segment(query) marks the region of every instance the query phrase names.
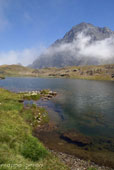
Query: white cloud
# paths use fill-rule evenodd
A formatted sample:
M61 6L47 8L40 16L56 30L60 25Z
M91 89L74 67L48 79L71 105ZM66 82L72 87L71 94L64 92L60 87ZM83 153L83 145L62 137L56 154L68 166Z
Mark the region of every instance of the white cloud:
M88 58L93 59L98 59L96 60L100 63L99 64L103 62L108 62L108 60L111 60L112 62L112 58L114 61L114 36L107 38L103 40L95 41L90 41L92 40L90 36L87 36L86 37L85 32L86 31L82 32L77 35L76 36L73 42L69 43L62 43L57 46L53 46L46 50L45 50L44 54L50 57L53 57L53 55L59 53L57 54L64 53L67 55L63 56L67 58L71 56L79 60L82 58L84 59Z
M16 64L20 63L25 66L30 65L28 64L32 64L32 63L36 58L42 51L42 50L45 48L41 46L38 48L25 49L21 51L19 51L11 50L7 52L0 52L0 65L7 64Z
M85 33L82 33L78 35L78 40L73 42L74 46L76 43L79 50L79 52L78 52L80 56L88 57L92 57L97 58L102 60L102 59L106 60L104 59L109 59L113 57L114 57L114 37L106 38L106 39L93 42L90 43L91 37L88 36L88 37L83 34Z

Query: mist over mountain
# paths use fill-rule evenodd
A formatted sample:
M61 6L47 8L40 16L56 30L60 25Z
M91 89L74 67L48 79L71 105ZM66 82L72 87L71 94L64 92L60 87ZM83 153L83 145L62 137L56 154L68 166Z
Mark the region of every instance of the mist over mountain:
M70 31L66 33L62 39L58 39L36 59L30 67L36 68L53 67L60 67L76 65L92 65L107 64L114 63L114 31L112 31L108 28L106 27L100 28L88 23L81 23L81 24L74 26Z

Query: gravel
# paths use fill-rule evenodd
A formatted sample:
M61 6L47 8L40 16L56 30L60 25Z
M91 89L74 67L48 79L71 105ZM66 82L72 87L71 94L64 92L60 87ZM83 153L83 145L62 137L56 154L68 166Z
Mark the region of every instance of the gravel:
M114 169L107 167L96 165L95 163L88 161L82 160L76 157L75 156L60 152L56 152L51 150L51 152L55 155L65 164L71 169L69 170L88 170L88 168L91 168L91 170L114 170Z

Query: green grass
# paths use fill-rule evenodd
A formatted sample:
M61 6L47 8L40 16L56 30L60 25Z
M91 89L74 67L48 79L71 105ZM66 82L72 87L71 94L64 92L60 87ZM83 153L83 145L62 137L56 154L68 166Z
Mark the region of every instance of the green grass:
M29 109L24 109L24 108L23 104L18 102L23 98L20 94L16 94L3 89L0 89L0 170L10 170L14 169L19 170L25 170L26 168L31 170L35 170L40 169L45 170L52 169L50 170L58 169L56 170L63 169L69 169L59 161L56 157L49 153L42 143L36 138L32 135L32 126L30 126L30 121L34 120L34 117L33 112L37 110L41 112L41 116L43 112L45 111L40 108L39 109L35 106L29 107Z
M38 140L32 136L28 136L30 137L27 137L25 143L22 145L21 150L22 155L26 158L30 158L32 161L36 161L40 159L45 157L48 153L48 152L40 142L38 144Z
M21 114L24 119L24 121L25 119L27 123L28 121L29 125L30 125L34 128L35 127L38 125L45 124L43 123L48 123L49 121L48 113L47 112L44 108L40 107L38 107L34 104L32 105L27 105L27 107L22 110Z
M95 168L91 167L86 170L98 170Z
M39 95L41 94L36 94L38 95L25 95L24 94L23 99L30 100L39 100L41 96Z
M41 94L44 95L49 94L50 89L49 91L49 89L45 89L41 91Z

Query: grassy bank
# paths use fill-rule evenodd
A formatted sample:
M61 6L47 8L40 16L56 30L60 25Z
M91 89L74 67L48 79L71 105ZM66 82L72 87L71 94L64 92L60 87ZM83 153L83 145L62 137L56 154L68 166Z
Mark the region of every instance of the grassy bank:
M24 99L22 94L16 94L3 89L0 89L0 170L12 170L10 169L23 170L28 169L32 170L41 169L45 170L49 169L53 170L68 169L67 167L60 162L58 158L49 153L48 151L39 140L32 135L32 129L37 125L42 123L42 121L47 121L44 109L36 107L35 105L24 107L23 103L20 101Z

